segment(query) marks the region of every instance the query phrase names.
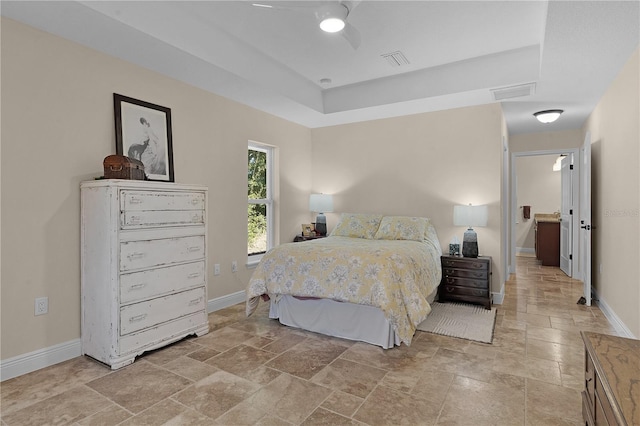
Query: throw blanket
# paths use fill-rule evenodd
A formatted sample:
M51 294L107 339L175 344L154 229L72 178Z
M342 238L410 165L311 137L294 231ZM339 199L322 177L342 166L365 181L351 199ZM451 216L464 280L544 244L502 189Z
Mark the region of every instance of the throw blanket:
M267 294L273 296L285 294L301 297L327 298L339 301L374 306L382 310L403 343L410 344L417 325L421 323L432 310L426 298L437 288L441 278L440 250L433 241L379 240L333 236L301 243L283 244L267 252L254 272L247 289L247 316L255 311L261 295Z

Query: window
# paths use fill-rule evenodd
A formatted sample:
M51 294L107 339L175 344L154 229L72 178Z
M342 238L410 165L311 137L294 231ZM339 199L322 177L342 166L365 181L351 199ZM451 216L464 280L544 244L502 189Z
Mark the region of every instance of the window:
M248 241L247 250L249 261L257 261L266 251L272 247L273 217L272 180L272 164L273 148L250 141L248 148Z

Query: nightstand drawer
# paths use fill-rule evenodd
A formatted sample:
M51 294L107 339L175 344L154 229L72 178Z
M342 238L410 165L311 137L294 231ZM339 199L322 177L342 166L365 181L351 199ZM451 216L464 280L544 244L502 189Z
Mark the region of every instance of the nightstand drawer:
M476 288L462 287L452 285L442 284L441 295L445 296L456 295L466 296L485 297L489 297L489 290Z
M487 280L488 276L488 270L470 270L462 269L444 268L443 273L445 277L458 277L476 279Z
M469 258L443 258L442 263L443 267L452 268L456 268L476 270L489 270L489 262L485 260Z
M488 291L488 282L486 279L482 280L477 280L461 278L445 276L442 281L443 284L448 285L452 285L460 287L474 288L487 289Z

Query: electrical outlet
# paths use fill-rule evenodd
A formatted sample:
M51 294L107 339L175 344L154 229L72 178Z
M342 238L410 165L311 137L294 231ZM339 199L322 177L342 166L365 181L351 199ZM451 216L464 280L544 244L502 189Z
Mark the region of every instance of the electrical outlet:
M220 275L220 264L214 264L214 275Z
M233 273L237 272L237 261L233 261L232 264L232 271Z
M41 297L35 299L35 314L36 316L46 314L48 313L48 297Z

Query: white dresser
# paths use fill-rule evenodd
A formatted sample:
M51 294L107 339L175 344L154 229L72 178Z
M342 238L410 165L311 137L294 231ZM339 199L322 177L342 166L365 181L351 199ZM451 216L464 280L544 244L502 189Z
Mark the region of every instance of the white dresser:
M95 180L81 183L81 219L82 353L117 369L134 362L135 357L147 351L161 347L191 334L202 335L208 333L206 264L207 210L207 187L158 182L119 180Z

